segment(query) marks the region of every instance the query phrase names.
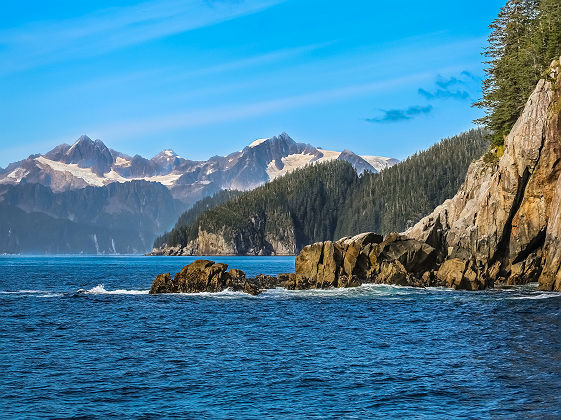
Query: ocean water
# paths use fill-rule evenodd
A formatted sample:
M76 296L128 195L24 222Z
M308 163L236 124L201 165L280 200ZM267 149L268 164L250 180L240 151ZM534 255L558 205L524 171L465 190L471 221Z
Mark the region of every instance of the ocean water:
M498 291L473 292L366 285L355 289L316 291L269 291L257 297L232 292L192 295L147 295L153 278L160 272L175 272L194 258L172 257L0 257L0 417L5 418L68 417L177 418L466 418L561 418L561 294L535 291L535 285ZM231 257L215 259L252 274L276 274L293 270L293 257Z

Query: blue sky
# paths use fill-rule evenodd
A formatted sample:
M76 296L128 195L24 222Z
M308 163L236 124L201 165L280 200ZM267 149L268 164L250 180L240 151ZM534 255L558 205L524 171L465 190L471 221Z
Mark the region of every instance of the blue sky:
M480 80L483 75L481 51L488 34L488 27L505 0L474 0L468 4L441 0L426 2L403 0L399 2L292 0L158 0L143 2L126 0L24 1L4 3L0 23L0 167L34 153L44 153L59 143L71 143L82 134L101 139L110 147L126 153L151 157L164 148L171 148L185 158L200 159L241 149L256 138L269 137L286 130L295 140L334 150L350 149L361 154L381 155L401 158L470 127L481 112L470 105L480 95Z

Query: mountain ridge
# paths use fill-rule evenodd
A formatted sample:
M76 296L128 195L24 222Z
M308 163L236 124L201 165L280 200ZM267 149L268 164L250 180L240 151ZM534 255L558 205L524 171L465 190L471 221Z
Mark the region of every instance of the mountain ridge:
M10 232L10 241L0 241L0 252L21 253L63 252L106 253L144 253L150 250L155 238L172 228L179 215L201 199L225 190L251 190L271 180L305 166L337 159L343 153L326 151L304 143L297 143L286 132L279 135L253 142L243 149L224 156L214 156L206 161L184 159L168 147L149 159L136 155L132 156L110 149L100 139L94 140L84 134L71 144L63 143L44 154L34 154L25 159L10 164L0 172L0 231ZM384 167L393 165L397 160L391 158L367 157L373 165ZM377 171L372 164L367 170Z
M190 160L179 156L172 149L165 149L150 159L137 155L132 156L110 149L99 139L93 140L84 133L71 145L63 143L44 154L34 154L23 160L9 164L7 168L0 172L0 184L39 183L59 192L83 188L87 186L102 186L117 182L121 183L142 180L160 183L168 188L174 197L190 205L199 199L224 189L250 190L279 176L309 164L336 159L348 159L352 165L354 161L359 174L366 170L374 172L397 163L397 159L374 156L361 157L349 151L343 152L326 151L305 143L298 143L284 132L279 135L253 142L241 150L222 156L214 156L205 161Z

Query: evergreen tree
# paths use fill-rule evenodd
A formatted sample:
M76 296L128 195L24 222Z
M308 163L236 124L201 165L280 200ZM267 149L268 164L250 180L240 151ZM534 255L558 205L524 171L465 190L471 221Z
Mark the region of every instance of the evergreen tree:
M372 174L361 177L341 212L335 233L335 237L351 236L366 231L372 231L384 234L393 231L402 231L411 226L434 209L438 205L455 194L464 180L468 167L473 160L480 157L488 146L488 133L481 129L475 129L444 140L424 151L416 153L400 163L377 174Z
M492 133L492 145L499 146L504 144L504 139L520 115L528 98L552 60L558 58L561 53L561 5L559 0L509 0L501 10L498 16L490 26L491 32L484 54L488 58L485 79L482 86L483 96L475 105L486 109L486 116L476 122L483 123Z

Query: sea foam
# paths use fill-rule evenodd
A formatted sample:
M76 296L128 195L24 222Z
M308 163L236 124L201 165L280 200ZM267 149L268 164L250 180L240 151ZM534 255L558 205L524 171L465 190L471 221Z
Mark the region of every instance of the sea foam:
M550 292L548 293L544 293L528 295L523 296L509 297L506 299L513 300L536 300L553 298L557 297L561 297L561 293L557 292Z
M106 294L113 295L139 295L148 294L150 290L130 290L124 289L110 290L106 290L103 284L99 284L92 288L87 290L83 289L78 290L78 293L102 295Z

